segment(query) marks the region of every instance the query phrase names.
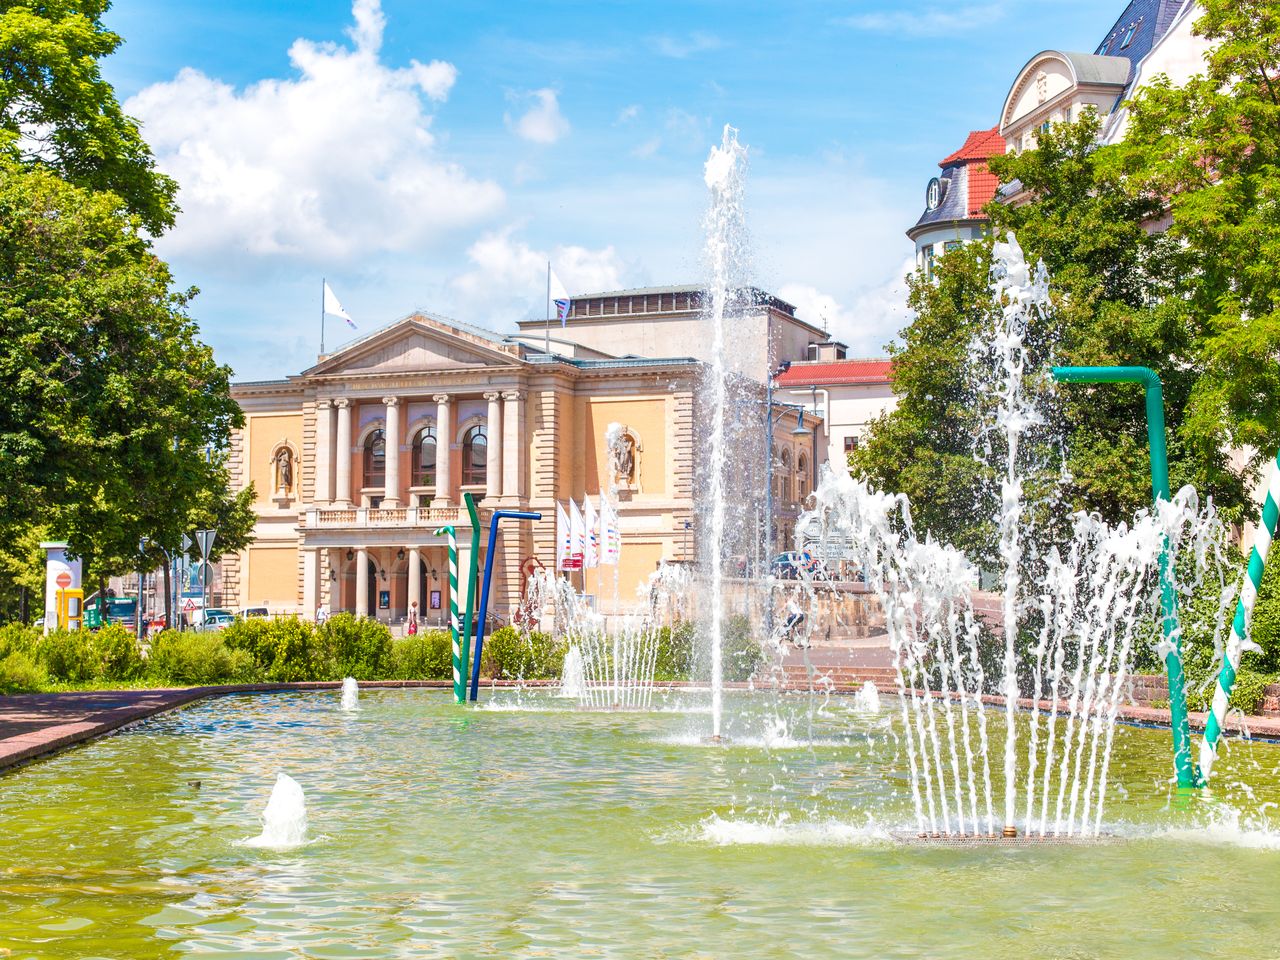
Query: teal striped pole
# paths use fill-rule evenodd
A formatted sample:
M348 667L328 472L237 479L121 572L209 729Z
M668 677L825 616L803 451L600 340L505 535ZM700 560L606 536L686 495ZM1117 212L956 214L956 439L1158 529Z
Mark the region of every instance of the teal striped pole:
M1231 693L1236 681L1241 656L1244 651L1260 649L1248 637L1252 614L1261 585L1268 553L1280 516L1280 453L1271 465L1261 519L1241 590L1216 687L1200 751L1200 766L1202 774L1207 778L1216 759L1218 746L1223 731Z
M461 647L461 629L458 606L458 559L455 526L449 525L436 530L436 536L446 535L448 539L449 575L449 600L452 653L452 670L455 699L458 704L465 703L466 687L462 674L463 658Z

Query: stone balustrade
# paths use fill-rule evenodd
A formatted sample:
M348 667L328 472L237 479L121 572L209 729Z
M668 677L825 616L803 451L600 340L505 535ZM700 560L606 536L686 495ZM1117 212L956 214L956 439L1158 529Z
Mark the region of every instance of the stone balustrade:
M436 527L447 524L458 524L470 527L468 514L464 506L431 506L426 507L338 508L312 508L305 511L304 526L308 529L354 529Z

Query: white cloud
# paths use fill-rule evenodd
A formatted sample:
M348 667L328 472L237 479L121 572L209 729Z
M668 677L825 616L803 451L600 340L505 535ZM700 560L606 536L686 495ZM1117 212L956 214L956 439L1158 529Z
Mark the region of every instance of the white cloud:
M509 326L517 319L542 316L545 309L546 272L548 261L571 295L623 288L627 268L612 244L598 250L574 245L559 245L549 250L534 249L526 241L514 239L515 225L487 234L466 251L471 268L453 279L450 284L455 310L475 322L497 327Z
M521 138L535 143L548 144L555 143L569 132L570 126L568 122L560 112L557 92L551 88L542 88L525 94L513 95L513 99L533 99L533 104L519 119L514 119L508 114L505 118L507 125Z
M615 124L619 125L628 123L636 119L641 114L641 107L636 104L631 104L620 110L616 119Z
M633 156L641 159L645 159L653 156L658 152L662 145L662 137L653 137L636 146L631 152Z
M918 11L894 10L861 14L840 18L837 23L863 31L921 37L936 37L983 29L1004 17L1005 3L968 4L955 8L931 7Z
M288 79L265 79L241 90L192 68L183 69L173 80L145 88L127 102L126 111L140 118L161 168L179 180L182 212L176 229L164 240L165 252L222 261L239 257L292 257L313 261L351 260L367 254L420 248L458 228L485 222L502 208L505 194L497 184L471 177L463 167L439 155L428 104L445 101L458 76L455 66L441 60L389 68L379 56L385 20L378 0L353 0L352 46L296 39L288 53L296 74Z
M907 290L905 278L914 268L914 258L908 258L888 279L853 295L852 306L846 307L834 296L805 283L785 283L778 289L778 296L793 305L799 318L829 331L834 338L848 345L855 356L878 356L884 353L884 348L909 322L911 314L906 302Z
M674 37L666 35L655 37L653 41L654 48L663 56L678 59L684 59L703 52L719 49L723 44L720 38L712 34L696 31L686 36Z

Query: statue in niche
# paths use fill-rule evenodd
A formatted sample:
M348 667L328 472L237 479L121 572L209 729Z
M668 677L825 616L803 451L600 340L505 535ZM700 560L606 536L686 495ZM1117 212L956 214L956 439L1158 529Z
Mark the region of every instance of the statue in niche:
M293 478L293 456L291 450L287 447L282 447L277 453L275 457L276 478L277 482L276 486L279 493L286 494L292 492Z

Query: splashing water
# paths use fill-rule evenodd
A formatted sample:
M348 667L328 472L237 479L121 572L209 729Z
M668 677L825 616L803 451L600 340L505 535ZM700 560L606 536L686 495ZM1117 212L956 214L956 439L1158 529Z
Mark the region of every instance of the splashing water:
M705 253L710 273L704 310L712 330L712 361L710 375L710 426L707 499L708 509L704 546L709 588L709 622L707 626L711 652L712 738L720 738L723 708L722 636L724 629L724 551L726 507L726 421L728 413L728 391L725 355L725 322L730 302L740 288L740 275L745 257L744 185L747 151L738 141L736 130L726 124L720 145L712 148L704 169L704 180L712 196L705 222L706 231Z
M1026 324L1049 311L1048 279L1043 267L1030 271L1014 238L998 246L993 286L1002 318L988 345L970 351L999 373L989 387L997 402L990 430L997 433L1004 461L1000 466L999 555L1005 568L998 623L987 624L974 605L976 571L959 550L916 535L907 498L877 491L844 473L825 469L813 507L796 525L823 545L852 546L863 575L883 608L891 648L917 827L921 835L995 835L998 791L1003 800L1003 827L1017 828L1019 788L1023 793L1023 833L1059 837L1100 835L1114 733L1137 643L1156 615L1160 558L1166 548L1176 569L1179 554L1198 570L1225 534L1211 503L1202 505L1191 487L1117 527L1085 513L1074 514L1064 542L1045 551L1037 597L1024 597L1023 567L1027 545L1023 479L1028 460L1019 449L1030 432L1045 422L1035 403L1045 395L1027 365ZM998 691L1004 698L1003 778L995 778L984 696ZM1019 644L1030 628L1035 643L1020 655ZM1020 723L1019 706L1029 708L1029 723ZM987 640L987 625L1000 641ZM999 675L987 676L997 662Z
M288 849L303 845L306 841L306 835L308 823L304 793L300 785L281 771L278 775L262 817L263 827L261 834L244 842L246 846L276 849Z
M359 690L357 681L354 678L348 677L343 680L341 690L341 698L340 705L342 710L347 711L354 711L359 710Z
M881 701L877 685L872 681L867 681L854 697L853 705L856 712L868 714L878 714L881 710Z

